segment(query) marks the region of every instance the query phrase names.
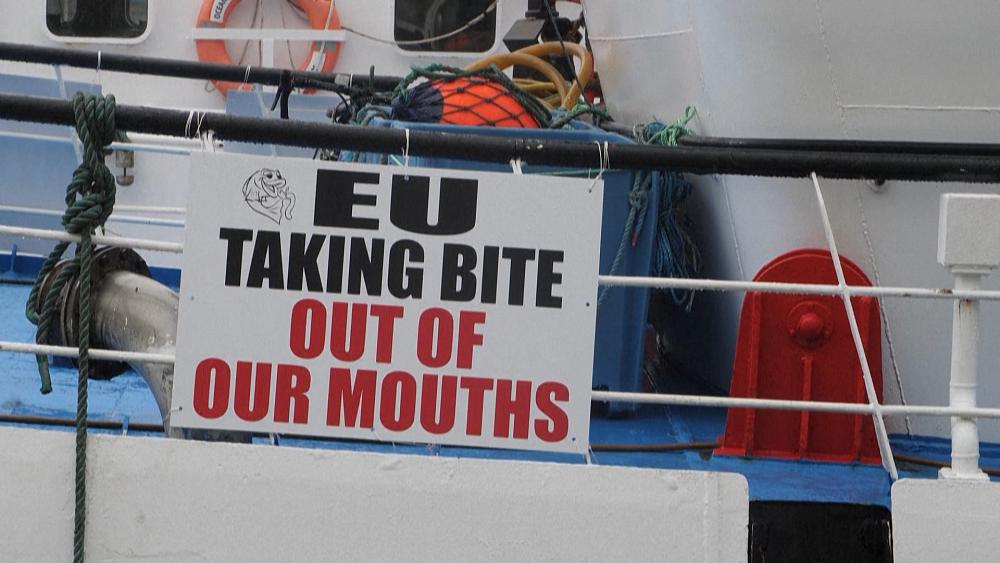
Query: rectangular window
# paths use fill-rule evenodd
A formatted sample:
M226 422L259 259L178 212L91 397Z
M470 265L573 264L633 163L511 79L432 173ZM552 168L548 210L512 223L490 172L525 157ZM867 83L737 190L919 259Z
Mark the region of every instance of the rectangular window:
M50 33L59 38L88 39L133 39L141 37L146 31L148 23L148 0L46 0L46 24Z
M399 47L408 51L458 52L480 53L489 51L495 43L496 27L496 0L395 0L394 39Z

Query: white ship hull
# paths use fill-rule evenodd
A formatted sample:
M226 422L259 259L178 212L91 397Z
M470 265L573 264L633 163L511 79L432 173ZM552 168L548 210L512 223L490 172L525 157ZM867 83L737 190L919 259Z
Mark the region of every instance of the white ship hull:
M852 139L960 142L996 142L1000 115L1000 78L992 71L996 47L995 26L1000 10L996 3L972 0L957 3L769 0L765 2L687 1L641 1L627 11L612 0L589 0L585 5L597 63L610 112L625 123L677 119L689 103L699 109L695 132L718 137ZM877 286L951 288L954 278L936 261L939 203L941 193L998 193L995 185L893 182L877 187L868 181L821 181L840 253L858 263ZM827 247L814 191L809 181L736 176L696 177L698 239L706 262L704 277L747 280L775 256L800 247ZM883 368L887 403L946 404L948 396L952 302L931 300L884 299ZM719 386L728 388L741 294L700 294L702 314L687 319L694 327L679 329L677 352ZM948 437L951 423L941 417L896 417L887 421L891 432ZM992 345L1000 335L1000 318L988 304L983 312L981 366L999 365L1000 348ZM1000 397L1000 379L982 377L979 390L980 405L995 405ZM987 441L1000 441L1000 423L980 420L980 436ZM1000 277L994 276L985 287L1000 288Z

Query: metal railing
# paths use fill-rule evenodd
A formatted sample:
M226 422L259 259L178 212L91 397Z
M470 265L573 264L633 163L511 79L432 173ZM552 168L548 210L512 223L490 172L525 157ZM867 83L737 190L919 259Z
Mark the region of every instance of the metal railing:
M698 172L734 173L760 173L768 175L807 175L811 180L838 284L808 284L701 279L598 276L598 284L608 286L678 288L700 291L750 291L841 297L847 315L866 390L867 403L840 403L709 396L592 391L591 400L662 404L865 414L872 415L884 467L894 480L898 477L883 417L907 415L959 417L963 419L1000 418L1000 409L990 408L917 405L883 405L878 402L865 351L850 298L860 296L961 300L1000 300L1000 291L912 287L863 287L847 285L817 173L803 166L810 166L817 155L748 150L737 160L728 149L667 149L646 147L633 149L619 148L615 161L620 167L672 167ZM411 131L367 131L284 122L280 130L253 119L193 112L182 114L171 110L144 110L122 106L119 110L122 123L146 111L141 125L148 132L172 131L172 135L191 137L192 118L197 114L198 131L193 131L205 150L216 150L211 135L201 136L203 119L205 132L220 129L219 137L237 140L258 137L258 142L304 146L304 141L285 129L311 133L312 145L324 140L329 147L359 142L371 151L378 144L410 148ZM818 162L835 177L863 177L871 171L885 177L912 178L908 166L925 163L913 179L924 179L920 173L938 179L954 177L958 181L989 181L996 174L990 157L929 156L911 160L908 156L876 154L867 159L848 153L826 153ZM42 116L29 119L54 123L67 123L65 103L0 95L8 104L0 104L0 115L6 112L16 119L25 119L30 106ZM513 157L536 160L520 143L467 136L485 144L476 151L463 152L460 158L495 160ZM147 239L94 235L94 243L169 253L183 253L183 244ZM431 155L468 145L458 136L443 137L434 133L413 132L414 139L427 143L422 152L415 143L413 153ZM0 351L74 357L76 348L0 341ZM175 358L170 354L123 353L109 350L91 350L94 358L171 364ZM0 234L75 242L80 238L60 231L0 225ZM545 147L554 163L576 163L582 156L573 143L553 143ZM128 143L122 149L187 154L198 147L168 147ZM45 140L74 143L72 137L36 136ZM45 210L9 208L5 210L29 213ZM54 65L61 88L65 88L58 65ZM405 145L398 143L405 133ZM2 133L6 135L29 135L20 133Z
M729 408L743 408L871 415L875 423L883 464L893 479L898 477L884 424L884 416L937 416L971 418L1000 418L1000 408L959 407L928 405L885 405L878 402L850 299L856 296L864 296L964 300L1000 300L1000 291L935 289L912 287L872 287L847 285L842 272L837 268L839 284L835 285L820 285L773 282L754 282L708 279L659 278L622 276L597 276L599 285L628 287L679 288L694 290L733 291L756 291L770 293L839 296L844 302L856 350L860 359L868 397L868 403L843 403L815 401L604 391L591 391L592 401ZM170 253L183 253L183 244L149 239L94 235L93 240L99 244ZM77 348L0 341L0 352L8 352L76 357ZM169 364L175 362L172 354L128 353L109 350L92 350L93 358ZM80 238L60 231L0 225L0 234L75 242ZM812 181L832 257L839 258L818 178L813 174Z

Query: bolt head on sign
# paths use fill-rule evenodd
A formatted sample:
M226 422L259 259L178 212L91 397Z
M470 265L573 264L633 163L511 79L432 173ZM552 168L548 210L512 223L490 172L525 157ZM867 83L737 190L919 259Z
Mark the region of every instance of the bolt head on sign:
M192 158L171 423L175 426L373 440L572 452L585 452L588 444L603 188L591 180L448 170L391 167L205 153Z

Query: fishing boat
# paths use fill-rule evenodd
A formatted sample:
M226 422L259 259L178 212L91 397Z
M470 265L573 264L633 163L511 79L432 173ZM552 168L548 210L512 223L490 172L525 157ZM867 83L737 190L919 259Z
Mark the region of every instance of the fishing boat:
M1000 263L1000 145L994 144L994 78L989 72L995 6L979 0L916 9L907 2L764 2L476 0L51 0L35 3L0 0L0 307L0 441L2 452L0 554L4 560L351 560L994 561L1000 468L999 383L978 374L998 362L992 301L1000 297L992 272Z

